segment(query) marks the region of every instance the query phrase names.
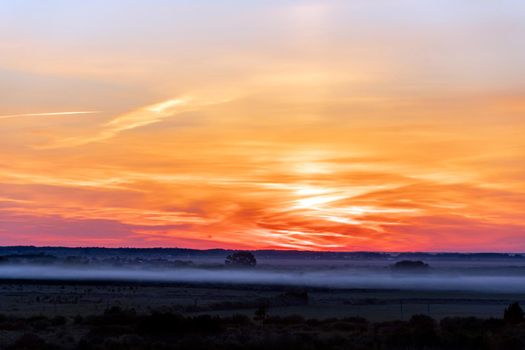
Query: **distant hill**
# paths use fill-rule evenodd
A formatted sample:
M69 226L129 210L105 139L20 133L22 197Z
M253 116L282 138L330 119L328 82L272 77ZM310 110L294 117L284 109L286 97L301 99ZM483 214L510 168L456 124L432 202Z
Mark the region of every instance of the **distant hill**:
M115 256L136 258L141 257L153 258L158 257L168 257L189 259L194 258L223 258L235 250L215 249L203 250L180 248L113 248L91 247L78 248L60 247L14 246L0 247L0 256L17 255L28 255L43 254L58 257L78 256L101 257ZM434 260L480 260L507 259L518 260L525 259L525 254L505 253L444 253L410 252L393 253L389 252L328 252L281 250L254 250L253 252L258 258L277 259L336 260Z

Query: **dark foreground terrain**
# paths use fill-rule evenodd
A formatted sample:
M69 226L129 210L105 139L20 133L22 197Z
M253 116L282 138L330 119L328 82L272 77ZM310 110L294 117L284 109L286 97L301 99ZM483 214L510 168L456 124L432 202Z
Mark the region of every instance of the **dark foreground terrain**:
M494 349L508 350L525 348L525 322L492 318L484 319L469 317L448 317L438 321L424 315L416 315L405 321L370 322L359 317L316 319L293 315L284 317L268 315L263 306L251 317L244 315L234 315L225 317L205 315L186 316L176 313L158 311L145 314L138 313L134 310L111 307L101 314L86 316L67 317L61 316L48 317L44 316L17 317L0 316L0 348L5 349L201 349L392 349Z
M292 349L525 349L525 323L518 302L525 306L525 255L508 254L348 253L287 252L257 251L247 266L233 266L228 263L230 252L219 250L205 251L169 250L36 248L32 247L0 247L0 349ZM504 311L515 302L514 313Z
M267 305L270 315L285 317L298 314L306 318L327 318L364 317L372 321L408 320L412 315L424 314L438 320L447 317L477 317L481 318L500 317L506 306L517 300L525 306L525 294L512 292L440 290L361 289L308 287L231 283L202 283L117 281L27 280L0 279L0 314L21 317L37 315L73 317L77 315L84 316L103 312L110 307L117 306L126 309L133 309L142 314L158 310L192 316L200 314L208 314L216 316L230 316L237 314L252 316L260 305Z
M525 324L522 311L518 310L517 317L502 317L512 298L518 299L522 294L500 294L464 291L428 291L303 288L275 285L165 283L116 281L20 280L0 280L0 349L258 349L510 349L525 349Z

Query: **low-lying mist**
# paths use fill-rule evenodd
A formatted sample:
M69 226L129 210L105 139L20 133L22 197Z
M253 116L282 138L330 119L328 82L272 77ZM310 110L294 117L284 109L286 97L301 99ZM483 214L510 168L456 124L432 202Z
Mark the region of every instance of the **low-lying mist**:
M168 269L146 269L125 267L108 267L92 266L82 267L60 266L26 265L8 265L0 265L0 279L45 280L98 281L166 282L244 284L263 285L271 285L357 289L438 290L517 293L525 292L525 276L508 273L471 273L433 270L428 272L394 272L387 268L379 269L347 269L282 271L271 269L184 268Z

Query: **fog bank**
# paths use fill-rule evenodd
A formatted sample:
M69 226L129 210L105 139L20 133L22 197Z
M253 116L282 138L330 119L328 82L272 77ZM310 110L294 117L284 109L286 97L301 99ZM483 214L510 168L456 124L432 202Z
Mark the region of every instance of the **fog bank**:
M258 269L214 269L196 268L162 269L151 270L126 268L74 267L24 265L2 265L0 269L0 279L55 280L90 281L178 282L273 285L337 288L391 289L410 290L446 290L492 292L525 292L525 276L497 274L476 275L434 271L426 273L394 273L387 269L379 270L356 270L344 269L305 271L296 272Z

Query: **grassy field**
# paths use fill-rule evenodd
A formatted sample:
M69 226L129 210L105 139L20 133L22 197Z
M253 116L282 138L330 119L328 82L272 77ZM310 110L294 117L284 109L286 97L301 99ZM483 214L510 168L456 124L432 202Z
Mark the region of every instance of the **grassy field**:
M286 297L286 293L297 289L281 286L169 283L111 282L39 281L24 281L2 280L0 284L0 314L23 316L36 314L73 316L99 313L112 306L134 309L138 312L148 312L158 310L188 314L208 314L225 316L236 314L252 315L259 305L264 304L269 306L269 314L282 316L295 314L314 318L347 317L359 316L372 320L408 319L415 314L425 314L437 319L454 316L500 317L505 306L514 301L525 301L525 294L440 291L378 290L303 288L308 294L307 302Z

